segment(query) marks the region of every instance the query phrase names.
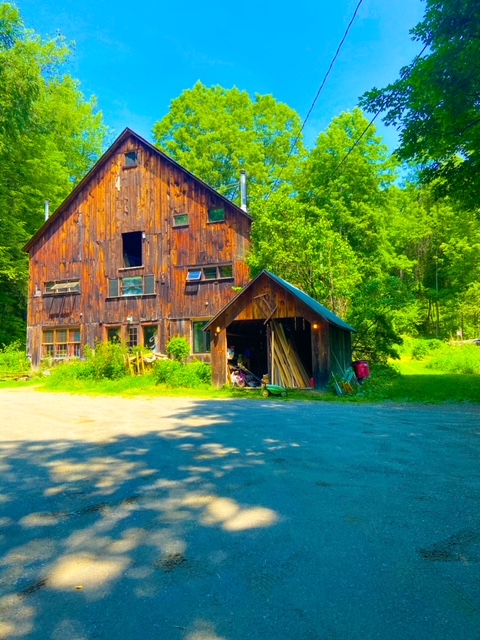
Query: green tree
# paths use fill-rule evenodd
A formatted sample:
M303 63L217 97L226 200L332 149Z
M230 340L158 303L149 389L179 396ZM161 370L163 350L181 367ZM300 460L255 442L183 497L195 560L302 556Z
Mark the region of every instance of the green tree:
M368 112L384 112L383 122L400 129L400 144L397 152L400 159L420 165L423 181L434 182L438 193L453 195L458 201L471 208L478 208L480 189L480 67L480 5L477 0L426 0L426 11L423 19L411 32L414 40L424 43L424 54L407 67L401 69L399 79L382 89L374 88L362 97L361 104Z
M271 95L258 95L252 100L248 93L235 88L228 90L220 86L207 87L199 81L193 88L185 91L171 103L169 113L153 127L155 144L183 166L221 193L233 200L238 199L238 183L241 171L245 170L248 176L248 190L250 202L253 206L270 191L276 180L290 181L304 151L301 136L301 122L297 113L286 105L278 102ZM298 139L293 152L294 141Z
M354 291L361 279L357 265L356 256L346 240L331 228L327 218L315 206L301 202L289 195L285 187L272 195L256 215L252 232L252 252L249 258L249 263L253 273L265 268L289 281L340 315L345 315Z
M95 100L86 100L80 90L78 83L65 73L65 64L72 50L61 36L46 40L24 27L19 11L10 3L1 3L0 8L0 151L2 155L0 174L0 344L25 338L26 288L28 277L27 257L21 250L22 246L43 222L44 201L49 200L53 211L90 167L100 152L106 132L101 113L97 113Z
M321 132L300 176L298 187L300 200L314 204L330 224L332 229L341 235L355 252L364 272L370 273L377 268L383 268L391 252L387 245L388 220L390 215L389 188L397 176L397 164L389 157L388 150L372 126L361 136L369 123L359 108L352 112L346 112L335 118L325 132Z

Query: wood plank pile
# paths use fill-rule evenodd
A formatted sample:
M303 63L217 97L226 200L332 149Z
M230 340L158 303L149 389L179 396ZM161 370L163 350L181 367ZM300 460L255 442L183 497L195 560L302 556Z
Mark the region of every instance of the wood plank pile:
M310 386L310 382L309 378L294 346L291 341L287 339L283 327L280 322L273 321L271 324L272 378L272 383L278 385L288 388L305 388Z

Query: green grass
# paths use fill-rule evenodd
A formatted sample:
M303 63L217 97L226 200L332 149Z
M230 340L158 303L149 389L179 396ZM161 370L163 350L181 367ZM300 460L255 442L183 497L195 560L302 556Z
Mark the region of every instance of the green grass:
M447 373L439 370L428 368L431 361L430 356L422 360L415 360L410 357L403 357L400 361L396 361L391 368L373 367L371 378L360 387L357 395L338 397L332 392L290 391L286 399L273 395L266 401L279 402L302 401L322 401L346 403L384 402L415 403L460 403L465 402L480 403L480 375ZM9 381L0 383L0 388L18 388L35 386L39 391L52 392L63 392L93 396L151 397L183 397L191 399L229 399L264 400L258 391L249 391L233 388L215 389L208 385L188 389L180 387L174 388L165 384L156 384L153 375L134 377L127 376L114 380L71 379L52 376L38 376L28 381Z
M372 374L372 379L365 384L364 399L372 401L384 401L403 402L430 403L434 404L468 402L480 403L480 375L451 373L429 368L430 358L421 361L403 358L394 365L398 371L397 375L382 375L380 381L375 378L375 368Z

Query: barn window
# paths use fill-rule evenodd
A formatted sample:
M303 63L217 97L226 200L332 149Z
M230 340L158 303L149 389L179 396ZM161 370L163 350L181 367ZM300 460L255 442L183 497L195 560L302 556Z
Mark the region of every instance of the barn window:
M142 266L142 233L141 231L122 233L123 260L124 262L124 267L133 267Z
M51 281L45 283L45 294L58 295L70 293L80 293L80 282L77 278L73 280Z
M138 152L136 151L129 151L131 152L126 152L124 155L124 168L129 168L136 167L138 164Z
M158 325L143 325L143 346L155 352L159 351L158 346Z
M72 357L80 357L81 353L81 342L80 327L74 328L44 329L42 333L42 358L49 358L62 359Z
M121 296L135 296L143 294L143 276L136 276L134 277L126 277L121 279Z
M129 349L133 349L134 347L138 346L138 327L129 325L127 329L127 346Z
M210 281L222 279L229 279L233 278L233 264L228 264L226 265L206 266L188 270L187 275L187 282L198 281Z
M121 329L120 325L115 327L108 327L106 331L107 331L107 340L109 343L116 344L120 344L121 342Z
M218 266L219 278L232 278L233 276L233 266L234 265L231 264L227 265Z
M188 213L183 213L181 214L175 214L173 217L174 223L174 227L188 226L189 224L189 217Z
M213 280L217 279L217 267L206 267L204 268L203 269L203 276L205 280Z
M196 321L192 322L193 349L193 353L210 353L210 345L211 341L210 332L203 331L204 326L206 325L208 321L203 320L201 321Z
M109 279L108 284L108 297L132 296L151 295L155 294L155 275L147 275L145 276L130 276L122 278Z
M225 210L224 208L220 208L218 209L209 209L208 214L208 221L211 222L218 222L225 221L226 217L225 216Z
M187 275L187 281L197 281L201 280L202 276L202 269L191 269L193 270L188 270Z
M119 295L119 280L120 279L117 278L113 279L109 279L108 284L108 296L111 297L118 297Z

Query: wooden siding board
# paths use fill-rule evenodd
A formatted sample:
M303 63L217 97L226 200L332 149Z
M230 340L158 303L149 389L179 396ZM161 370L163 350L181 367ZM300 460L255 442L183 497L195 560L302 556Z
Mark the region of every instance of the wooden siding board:
M138 321L172 317L212 317L235 295L231 285L244 286L248 281L248 268L243 260L235 261L237 241L248 239L251 220L227 204L191 176L146 148L141 150L140 164L135 168L123 169L124 152L139 147L137 140L127 138L107 162L101 165L60 214L34 242L29 249L31 276L29 291L28 327L54 326L54 320L42 303L42 298L33 298L36 283L43 291L45 281L74 277L81 279L81 291L72 310L71 321L77 324L82 316L86 327L98 327L84 331L85 340L93 346L94 337L105 332L97 330L100 322L125 324L125 313L134 314ZM144 230L146 239L143 243L144 267L141 274L155 274L157 295L153 298L108 299L108 279L131 274L118 271L123 266L122 233ZM185 296L186 265L198 265L200 256L203 264L234 263L234 281L203 285L197 296ZM207 225L207 209L220 206L227 208L227 222ZM189 212L190 224L186 229L173 229L173 214ZM163 333L163 343L166 337L166 329Z

